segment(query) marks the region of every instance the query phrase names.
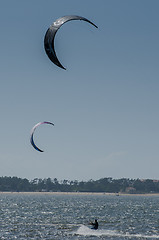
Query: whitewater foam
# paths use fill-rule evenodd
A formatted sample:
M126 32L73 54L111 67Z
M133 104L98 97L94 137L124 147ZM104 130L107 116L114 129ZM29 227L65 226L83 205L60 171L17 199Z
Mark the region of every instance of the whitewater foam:
M118 232L114 230L108 230L102 229L94 230L87 227L88 226L81 225L78 229L75 234L77 235L88 236L100 236L117 237L126 237L133 238L135 237L141 239L139 238L150 239L159 239L159 235L148 235L138 234L122 233Z

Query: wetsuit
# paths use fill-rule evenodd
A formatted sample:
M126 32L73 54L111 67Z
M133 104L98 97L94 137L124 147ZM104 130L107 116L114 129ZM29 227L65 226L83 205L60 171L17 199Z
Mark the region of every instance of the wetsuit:
M94 223L92 223L93 227L92 229L96 229L94 230L98 229L98 223L96 219Z

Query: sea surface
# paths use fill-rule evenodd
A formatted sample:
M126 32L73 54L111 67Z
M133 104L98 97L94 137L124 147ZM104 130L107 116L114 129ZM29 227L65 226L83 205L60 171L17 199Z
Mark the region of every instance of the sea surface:
M76 194L72 195L66 194L53 194L15 193L0 193L0 240L12 240L14 239L23 240L27 239L32 240L44 239L55 240L78 240L113 239L120 240L127 239L131 240L142 239L159 239L159 196L109 196L105 194L99 195L80 195ZM98 219L99 225L99 230L92 230L89 223L95 219Z

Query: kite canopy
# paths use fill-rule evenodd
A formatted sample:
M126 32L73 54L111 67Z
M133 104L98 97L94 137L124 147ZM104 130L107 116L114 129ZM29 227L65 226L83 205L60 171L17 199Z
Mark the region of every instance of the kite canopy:
M51 61L59 67L66 70L59 61L56 55L54 44L54 41L56 33L61 26L65 23L72 20L82 20L87 22L91 24L97 28L99 28L96 25L87 19L86 18L74 15L68 15L70 16L65 16L58 19L53 23L47 31L45 35L44 42L44 46L46 53Z
M35 144L33 138L34 133L36 128L42 124L49 124L54 126L54 124L53 123L44 121L45 122L40 122L38 123L32 128L31 133L30 141L32 145L37 151L44 152L44 151L38 148Z

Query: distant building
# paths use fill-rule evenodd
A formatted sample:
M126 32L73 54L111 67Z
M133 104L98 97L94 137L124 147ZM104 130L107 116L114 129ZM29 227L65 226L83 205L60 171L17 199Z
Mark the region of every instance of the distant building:
M127 187L125 190L126 193L130 193L131 194L136 193L136 189L133 187Z

